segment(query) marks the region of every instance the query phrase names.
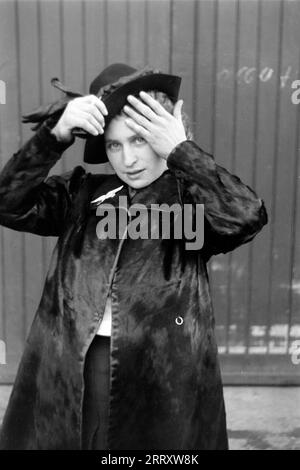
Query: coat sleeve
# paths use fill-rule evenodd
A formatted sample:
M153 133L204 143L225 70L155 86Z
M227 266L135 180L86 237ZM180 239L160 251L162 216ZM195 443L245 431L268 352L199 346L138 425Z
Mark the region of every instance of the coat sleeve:
M226 253L247 242L251 241L268 221L268 217L264 203L249 186L245 185L239 178L217 164L212 156L204 151L193 141L187 140L176 146L167 158L168 169L178 178L183 203L204 203L204 236L203 253L207 259L219 253Z
M80 166L75 167L72 171L58 176L47 177L50 170L60 158L62 154L70 144L58 142L51 132L51 126L46 122L22 148L10 158L0 173L0 224L14 230L28 232L44 236L59 236L64 226L64 222L72 200L72 193L85 172L84 168Z

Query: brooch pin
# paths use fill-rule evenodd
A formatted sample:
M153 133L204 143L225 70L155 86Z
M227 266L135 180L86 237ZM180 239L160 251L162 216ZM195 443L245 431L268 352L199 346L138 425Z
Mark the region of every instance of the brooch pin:
M121 190L121 189L125 186L123 185L119 187L114 189L103 195L97 198L92 201L91 200L91 204L94 204L99 205L105 200L109 198L110 198L114 197L117 192Z

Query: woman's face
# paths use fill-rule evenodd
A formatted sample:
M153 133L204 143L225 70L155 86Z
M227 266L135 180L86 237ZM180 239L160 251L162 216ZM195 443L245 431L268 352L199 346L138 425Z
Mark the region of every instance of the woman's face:
M147 186L157 179L167 168L166 161L157 155L149 144L141 137L133 132L125 123L126 116L121 115L115 117L110 123L104 133L105 147L108 158L112 166L119 178L131 187L137 189Z

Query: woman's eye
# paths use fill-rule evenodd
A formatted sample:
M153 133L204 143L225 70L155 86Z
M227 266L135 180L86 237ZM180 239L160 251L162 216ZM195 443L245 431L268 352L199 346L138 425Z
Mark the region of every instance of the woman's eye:
M135 138L135 142L139 144L144 143L145 143L145 139L141 137L139 137L139 136Z
M119 148L119 143L115 142L113 142L109 144L108 143L107 148L109 150L118 150Z

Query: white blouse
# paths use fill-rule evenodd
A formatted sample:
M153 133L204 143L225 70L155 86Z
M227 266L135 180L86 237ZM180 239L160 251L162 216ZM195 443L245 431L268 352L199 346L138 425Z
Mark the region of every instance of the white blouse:
M97 333L98 335L107 336L111 336L111 299L110 294L107 299L103 318L98 331Z

